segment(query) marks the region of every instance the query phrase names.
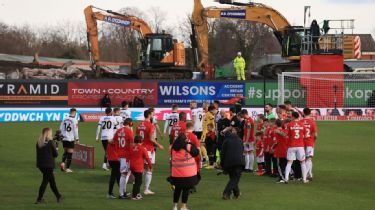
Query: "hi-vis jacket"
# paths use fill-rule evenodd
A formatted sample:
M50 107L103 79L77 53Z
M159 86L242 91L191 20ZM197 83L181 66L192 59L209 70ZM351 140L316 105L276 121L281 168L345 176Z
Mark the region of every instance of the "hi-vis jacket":
M235 69L239 68L240 69L245 69L246 62L245 61L243 57L242 56L238 57L238 55L234 60L233 64Z
M171 156L172 168L171 166L172 172L172 177L180 177L178 178L187 177L191 177L197 175L197 167L196 162L194 157L189 153L191 149L191 144L187 144L187 148L185 149L181 149L178 151L172 149Z

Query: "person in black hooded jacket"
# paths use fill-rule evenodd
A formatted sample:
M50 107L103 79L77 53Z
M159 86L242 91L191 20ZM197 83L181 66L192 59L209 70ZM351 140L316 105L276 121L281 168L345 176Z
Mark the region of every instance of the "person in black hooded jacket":
M229 180L224 190L223 195L224 200L230 199L231 194L233 191L234 198L238 198L240 195L240 190L238 185L240 180L241 174L245 165L245 161L243 153L243 144L242 140L238 136L236 128L229 127L224 130L225 139L222 145L221 156L221 165L224 171L224 173L229 175Z
M43 179L41 184L39 188L39 193L35 204L44 203L43 196L46 188L49 183L52 190L55 195L58 203L62 200L62 196L59 192L57 188L54 176L53 171L55 167L55 159L58 155L55 142L52 139L52 128L44 128L41 135L38 140L36 144L36 165L43 174Z

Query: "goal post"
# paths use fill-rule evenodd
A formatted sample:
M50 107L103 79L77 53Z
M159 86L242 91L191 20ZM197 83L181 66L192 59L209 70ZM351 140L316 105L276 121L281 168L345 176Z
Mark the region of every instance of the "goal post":
M314 108L339 108L343 109L358 108L375 108L375 73L371 72L292 72L284 72L278 75L278 92L279 90L278 104L282 104L287 100L291 101L294 105L301 108L305 107Z

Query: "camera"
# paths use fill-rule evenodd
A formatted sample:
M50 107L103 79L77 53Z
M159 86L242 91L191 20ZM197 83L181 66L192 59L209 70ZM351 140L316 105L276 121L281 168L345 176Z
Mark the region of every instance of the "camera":
M53 138L54 143L55 141L56 147L57 149L58 147L58 142L62 141L64 138L64 137L61 132L60 130L56 130L55 134Z

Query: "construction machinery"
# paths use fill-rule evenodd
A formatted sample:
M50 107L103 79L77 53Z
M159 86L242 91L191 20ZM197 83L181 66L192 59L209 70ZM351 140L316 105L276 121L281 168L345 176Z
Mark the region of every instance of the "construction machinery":
M240 3L236 3L231 0L228 1L220 0L221 4L230 4L231 6L225 8L213 7L209 7L205 8L202 4L201 0L194 0L194 9L192 15L192 26L193 34L191 36L194 50L199 53L200 61L195 64L204 72L205 67L209 65L208 60L209 55L208 50L208 18L213 18L217 19L224 18L236 20L240 20L251 21L264 24L273 29L274 33L282 48L281 56L288 59L290 62L282 63L278 63L262 66L259 74L269 78L277 78L277 74L283 72L291 72L300 70L300 58L301 54L306 53L311 49L303 45L311 44L306 37L308 31L302 26L292 26L282 14L276 10L264 4L251 2L247 4ZM341 43L339 48L333 40L337 41L339 39L334 35L326 35L324 39L327 44L323 53L332 54L343 54L345 59L354 58L354 35L343 35L340 39ZM198 55L194 60L198 61Z
M103 70L101 66L100 57L98 32L97 21L103 21L109 23L118 25L138 31L140 36L140 64L134 71L139 79L191 79L193 75L192 70L185 66L185 48L183 43L179 43L173 39L172 35L163 33L152 33L152 31L148 24L143 20L137 17L129 15L125 15L109 10L105 10L92 6L87 6L84 11L87 27L88 48L90 56L91 67L95 72L97 77L101 77ZM94 13L93 9L97 9Z

